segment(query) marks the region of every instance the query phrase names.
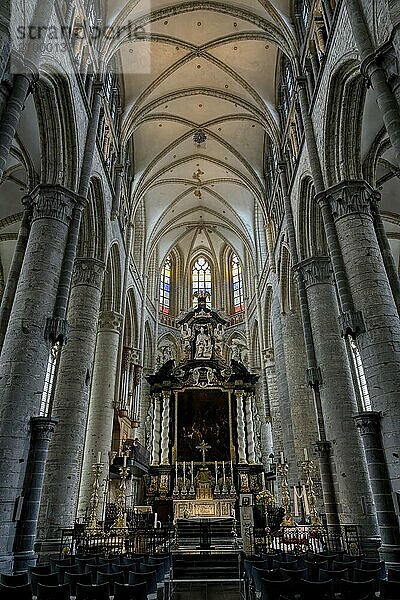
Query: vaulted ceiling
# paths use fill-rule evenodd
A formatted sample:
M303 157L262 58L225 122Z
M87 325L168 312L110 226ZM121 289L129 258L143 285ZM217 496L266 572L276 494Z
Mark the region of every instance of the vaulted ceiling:
M288 23L288 3L283 0L275 5L267 1L237 2L194 1L136 0L116 2L112 0L109 11L109 24L123 32L127 28L126 38L122 32L117 42L110 43L109 55L118 50L124 81L123 135L127 141L133 135L134 155L134 203L144 201L149 249L159 245L160 261L173 246L178 245L184 257L189 257L195 248L204 247L217 256L225 243L230 243L243 258L246 247L251 252L254 248L254 213L256 204L265 205L264 155L266 135L277 139L278 133L275 89L276 66L279 46L289 53L294 43ZM137 36L128 35L133 30L138 32Z

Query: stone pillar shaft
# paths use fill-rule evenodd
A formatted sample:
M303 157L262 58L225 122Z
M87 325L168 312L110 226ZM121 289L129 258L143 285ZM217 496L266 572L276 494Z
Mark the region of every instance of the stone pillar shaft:
M237 422L238 444L238 462L244 464L242 463L247 463L245 449L245 434L244 415L243 410L244 390L236 390L235 393L236 397L237 415Z
M0 354L2 348L16 291L28 240L33 210L31 198L28 196L23 201L25 207L11 266L1 301L0 312Z
M89 503L92 486L92 466L97 460L97 454L101 451L103 460L108 454L111 449L114 414L115 385L120 337L122 322L122 316L112 311L101 311L99 321L93 375L85 442L82 474L79 495L78 512L79 516L83 516ZM100 507L99 505L99 519L100 517Z
M360 432L366 456L371 486L373 491L378 522L381 537L382 545L380 549L382 556L388 563L398 563L400 560L400 533L393 503L393 499L381 435L380 426L381 417L380 413L374 412L364 412L355 416L355 421Z
M78 259L75 264L75 270L69 305L68 319L70 324L69 343L62 349L54 397L52 414L59 422L51 444L47 463L39 530L39 537L46 540L58 539L60 534L59 528L72 528L75 519L88 413L90 386L96 342L96 327L99 315L102 282L105 266L103 262L92 259Z
M331 458L331 443L326 441L318 441L316 445L319 457L319 464L323 494L323 498L326 515L327 523L330 526L335 526L339 525L338 511L336 502L335 489L332 471Z
M37 556L34 551L34 546L36 539L37 523L48 450L53 431L57 423L55 419L44 417L32 417L31 422L31 440L23 491L23 502L21 514L17 526L14 548L14 570L19 571L36 564Z
M161 451L161 465L169 465L169 438L170 404L170 391L163 391L162 398L163 403L162 424Z
M14 524L12 520L15 500L20 494L29 446L30 417L38 415L49 356L50 347L45 338L46 318L53 309L71 212L75 196L63 188L55 186L40 186L33 194L34 209L31 229L0 360L0 406L1 410L0 429L0 480L2 484L0 490L0 570L3 560L9 561L14 535Z
M362 360L373 410L382 413L381 431L393 490L399 489L400 477L400 464L397 457L400 416L399 392L400 388L400 321L382 258L373 222L373 211L377 210L377 193L364 181L352 181L342 183L327 190L326 195L334 218L342 253L345 258L347 276L355 307L362 313L364 327L360 331L357 340Z
M357 496L365 498L365 506L372 506L372 499L362 447L354 426L353 415L358 411L348 357L344 341L341 337L338 325L338 307L333 281L330 258L325 257L317 257L304 260L297 265L298 272L305 283L309 305L312 329L317 358L320 365L322 376L321 397L324 422L327 440L331 442L333 459L335 465L337 505L341 524L361 524L365 536L377 535L377 523L373 514L363 514L361 502L353 501Z

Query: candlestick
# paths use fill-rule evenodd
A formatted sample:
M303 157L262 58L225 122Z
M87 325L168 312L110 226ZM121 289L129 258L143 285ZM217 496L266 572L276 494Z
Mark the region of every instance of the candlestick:
M281 463L279 466L279 473L281 477L281 483L282 503L285 513L281 522L281 527L292 527L296 525L290 511L290 498L289 487L287 479L288 469L288 465L285 463Z
M308 453L308 452L307 448L304 448L304 460L307 461L309 460Z
M316 509L316 495L314 490L314 486L312 478L312 473L314 469L314 465L313 461L306 460L302 465L304 471L306 475L306 494L308 502L310 517L310 522L311 526L319 528L323 526Z

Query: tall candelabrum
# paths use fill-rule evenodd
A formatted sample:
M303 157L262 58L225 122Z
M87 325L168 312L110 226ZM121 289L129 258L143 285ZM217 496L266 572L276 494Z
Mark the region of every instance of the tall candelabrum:
M285 511L281 524L280 523L281 527L291 527L295 526L295 522L293 517L290 511L290 506L291 502L290 498L289 487L287 479L288 469L288 464L282 461L278 466L278 470L281 478L282 504Z
M94 476L92 487L92 491L89 503L89 513L87 523L85 529L85 534L89 537L95 537L93 536L101 535L103 531L98 522L99 491L100 485L100 476L104 466L105 465L98 460L98 462L92 465L92 469Z
M129 467L126 466L126 457L124 457L124 462L123 466L119 468L120 476L120 482L117 493L116 500L117 515L115 520L112 525L109 533L113 534L117 534L126 533L128 529L126 522L126 481L130 471Z
M323 525L319 518L316 508L316 496L313 481L311 475L314 470L314 461L306 459L302 464L302 467L306 476L306 491L309 508L310 516L310 525L313 527L323 527Z

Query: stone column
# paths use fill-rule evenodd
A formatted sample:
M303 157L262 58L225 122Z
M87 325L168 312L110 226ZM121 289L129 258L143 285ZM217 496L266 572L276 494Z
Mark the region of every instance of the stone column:
M388 76L383 67L378 64L375 55L376 49L374 46L371 34L368 27L368 22L362 4L361 0L345 0L345 4L355 41L358 48L362 65L361 69L363 73L370 81L372 87L376 94L376 100L382 115L383 120L396 156L398 165L400 165L400 113L399 106L388 82Z
M14 571L20 571L36 564L37 555L34 551L34 546L36 539L37 523L48 450L51 438L57 423L55 419L44 417L32 417L31 422L31 441L22 496L22 508L20 517L18 521L14 546Z
M245 399L246 430L247 434L247 450L248 460L250 464L255 464L255 437L253 417L253 408L254 396L250 393Z
M244 391L242 390L235 390L235 394L237 403L237 423L238 445L238 462L243 464L247 464L245 449L245 434L244 415L243 411Z
M290 403L289 394L283 338L278 291L274 290L271 315L272 319L272 334L274 347L275 369L275 379L276 383L280 417L280 422L282 426L282 438L283 446L274 448L275 454L279 451L284 451L289 463L293 464L295 460L295 453L292 421L288 417L290 414ZM297 484L296 474L289 471L289 478L292 474L294 479L289 482L294 485Z
M311 320L311 325L317 360L320 366L322 378L321 401L326 438L331 444L332 467L335 479L337 507L341 524L361 524L364 537L370 537L378 534L376 520L373 514L363 514L362 503L355 498L365 498L364 506L372 506L372 500L365 460L361 443L356 433L353 416L358 411L349 361L345 344L340 334L337 317L339 311L333 279L330 259L326 257L314 257L303 261L295 267L305 283ZM334 504L334 498L328 500L330 506ZM326 489L325 497L329 496Z
M76 197L66 189L56 186L40 186L33 192L33 215L31 229L12 309L0 361L0 408L1 412L0 429L0 527L0 571L10 567L15 524L12 520L16 498L20 496L29 447L30 418L38 415L48 361L50 347L44 335L47 317L53 309L72 208Z
M162 426L161 449L161 465L169 465L169 438L170 404L170 391L165 389L162 393L163 410L162 417Z
M398 457L398 439L400 423L400 404L399 400L400 380L400 322L380 250L373 223L373 211L377 210L377 194L365 181L353 181L342 183L329 189L319 200L328 203L332 212L345 265L349 286L360 323L357 341L362 360L373 410L382 413L381 430L393 491L399 490L400 481L400 463ZM348 321L353 317L345 313L341 316L343 332L356 329Z
M89 503L93 481L92 470L93 463L97 462L97 454L101 451L103 462L111 449L114 414L115 384L121 328L123 320L122 315L112 311L102 311L99 318L93 374L84 450L84 454L78 506L78 516L83 516Z
M88 413L90 387L96 341L96 330L99 314L102 282L105 266L103 262L88 258L76 259L68 313L70 327L68 344L62 349L54 397L52 414L59 422L51 444L47 464L40 519L38 537L48 544L53 540L59 545L60 529L72 527L75 519ZM102 460L106 462L106 455Z
M28 240L33 209L31 196L26 196L22 201L25 207L16 245L9 273L1 301L0 312L0 354L3 345L4 339L7 329L10 315L20 274Z
M375 412L364 412L355 416L356 423L361 435L367 462L371 486L373 493L382 545L379 550L382 558L389 564L398 564L400 560L400 534L394 506L392 493L380 428L382 414Z
M161 429L161 394L155 394L153 397L153 425L152 448L152 464L156 466L160 464L160 451Z
M337 506L335 492L335 487L332 469L331 454L332 449L330 441L317 441L316 446L319 462L319 467L321 476L323 499L326 514L327 524L334 527L339 525L338 511Z

